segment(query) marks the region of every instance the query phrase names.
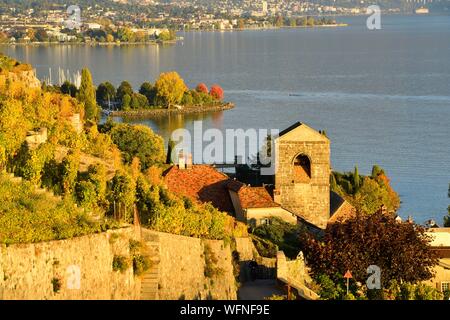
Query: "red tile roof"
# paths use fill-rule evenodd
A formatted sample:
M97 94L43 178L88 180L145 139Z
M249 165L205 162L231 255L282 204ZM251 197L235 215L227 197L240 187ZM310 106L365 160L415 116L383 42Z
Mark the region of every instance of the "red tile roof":
M220 172L208 165L193 165L191 169L181 170L176 166L172 166L164 175L164 180L169 190L180 196L185 196L198 203L206 202L210 202L213 206L222 211L229 212L234 212L234 210L228 191L225 186L229 180L228 176Z
M227 184L227 188L237 193L239 197L240 202L243 209L254 208L267 208L280 207L280 205L274 202L272 197L266 187L251 187L244 184L238 181L234 180L230 180Z
M330 219L328 220L328 224L332 224L338 222L343 222L356 216L356 209L352 205L337 194L338 193L331 192L330 197Z
M268 190L264 187L250 187L236 180L231 179L211 166L207 165L193 165L191 169L181 170L176 166L172 166L164 175L164 180L169 190L174 193L180 196L185 196L198 203L209 202L220 211L231 212L235 212L229 193L229 189L237 193L243 209L252 208L268 208L279 207L280 205L274 202Z

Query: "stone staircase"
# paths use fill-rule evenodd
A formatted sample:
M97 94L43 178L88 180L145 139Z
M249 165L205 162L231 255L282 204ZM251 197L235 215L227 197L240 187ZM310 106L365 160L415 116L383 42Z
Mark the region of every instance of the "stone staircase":
M141 277L141 291L140 300L158 300L159 272L160 254L160 250L159 235L151 235L150 237L146 236L143 240L145 241L147 248L147 253L150 258L151 262L151 266L149 270Z

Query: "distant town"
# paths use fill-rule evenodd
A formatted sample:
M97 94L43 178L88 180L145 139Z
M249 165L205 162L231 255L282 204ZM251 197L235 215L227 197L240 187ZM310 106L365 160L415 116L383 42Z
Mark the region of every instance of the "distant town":
M108 0L98 1L95 5L85 0L72 4L61 1L48 1L41 3L29 0L23 1L0 1L0 42L12 44L21 43L49 42L88 43L94 42L107 43L171 42L177 39L175 32L181 30L234 30L283 27L309 27L321 25L337 25L335 17L354 15L365 15L369 4L362 1L276 1L272 0L264 1L232 0L212 1L200 0L168 1L154 1ZM403 1L377 1L383 13L390 14L398 14L440 12L448 12L449 1L425 1L415 2Z

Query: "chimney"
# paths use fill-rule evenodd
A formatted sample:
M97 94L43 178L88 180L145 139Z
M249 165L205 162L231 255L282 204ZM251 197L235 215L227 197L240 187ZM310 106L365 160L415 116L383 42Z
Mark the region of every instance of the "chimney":
M184 154L184 152L182 151L180 151L178 157L178 166L180 170L182 170L186 169L186 160Z
M186 163L186 169L192 169L193 163L192 159L192 155L190 152L187 156Z

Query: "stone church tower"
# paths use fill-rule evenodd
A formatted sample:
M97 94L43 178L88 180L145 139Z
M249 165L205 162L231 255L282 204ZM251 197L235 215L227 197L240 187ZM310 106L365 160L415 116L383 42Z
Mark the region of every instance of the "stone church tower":
M325 229L330 215L330 186L329 182L330 172L330 143L329 139L320 133L304 124L297 123L287 129L282 131L276 139L274 144L276 157L274 200L284 208L288 210L312 224L320 228Z

